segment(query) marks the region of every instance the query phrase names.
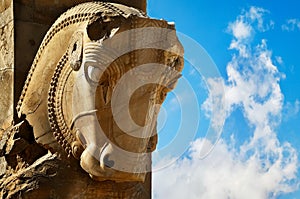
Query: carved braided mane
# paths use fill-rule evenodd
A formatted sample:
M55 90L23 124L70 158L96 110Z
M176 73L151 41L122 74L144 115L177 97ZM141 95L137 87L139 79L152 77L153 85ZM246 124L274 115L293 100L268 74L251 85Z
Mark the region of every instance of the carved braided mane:
M69 61L68 48L70 44L70 39L75 32L80 31L86 31L87 26L98 19L104 16L116 17L119 16L125 19L133 15L141 17L146 17L141 11L121 5L112 3L96 2L90 2L81 4L70 9L59 17L46 34L39 48L29 72L20 97L17 107L17 112L19 117L24 113L28 121L33 124L35 139L40 143L51 148L56 148L56 141L62 146L69 155L71 154L71 144L75 142L75 138L69 131L64 122L62 111L57 109L61 104L61 98L64 85L68 77L72 71L70 67L65 67ZM61 129L65 132L60 132Z
M19 117L21 116L22 110L23 102L34 72L43 52L48 44L53 38L55 35L66 27L72 24L80 23L88 21L91 21L95 19L99 13L113 13L117 16L118 15L127 18L131 15L146 16L141 11L114 3L98 2L87 2L89 3L84 3L76 6L70 9L60 16L51 27L44 38L36 55L27 77L20 97L16 108Z

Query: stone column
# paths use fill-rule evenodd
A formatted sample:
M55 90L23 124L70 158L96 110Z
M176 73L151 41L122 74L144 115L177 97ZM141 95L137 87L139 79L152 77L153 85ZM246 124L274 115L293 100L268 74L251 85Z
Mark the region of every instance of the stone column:
M13 8L13 4L11 0L2 0L0 3L0 92L1 90L0 97L0 132L8 128L12 124L13 118L13 92L14 86L13 88L14 76L14 31Z

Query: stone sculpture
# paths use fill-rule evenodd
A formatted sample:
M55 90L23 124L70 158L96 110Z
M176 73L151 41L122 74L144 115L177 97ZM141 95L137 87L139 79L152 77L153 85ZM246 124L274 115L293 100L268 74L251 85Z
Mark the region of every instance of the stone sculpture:
M144 181L146 173L151 170L151 153L156 147L156 121L159 109L169 91L173 89L182 69L183 63L183 50L174 32L174 26L162 20L149 19L145 14L136 9L113 3L89 2L74 7L66 12L55 22L47 33L37 53L30 70L17 107L19 117L23 114L32 126L36 142L53 153L58 153L61 159L67 159L72 156L79 160L82 168L94 179L99 181L110 180L118 182L135 181Z

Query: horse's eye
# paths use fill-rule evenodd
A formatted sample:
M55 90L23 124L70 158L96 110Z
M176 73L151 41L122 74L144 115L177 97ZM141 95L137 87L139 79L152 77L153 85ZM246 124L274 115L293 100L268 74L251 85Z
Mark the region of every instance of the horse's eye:
M90 80L95 83L98 83L101 77L101 73L102 73L100 69L98 67L89 65L87 68L87 76L89 79Z

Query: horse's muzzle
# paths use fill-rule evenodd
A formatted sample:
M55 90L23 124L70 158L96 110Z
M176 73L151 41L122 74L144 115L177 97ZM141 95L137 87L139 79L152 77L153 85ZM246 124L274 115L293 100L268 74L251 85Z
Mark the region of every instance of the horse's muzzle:
M90 146L85 149L81 156L80 164L83 169L90 174L91 177L96 180L103 181L108 180L124 182L125 181L144 181L147 172L149 168L151 168L151 153L135 153L126 151L112 144L107 142L101 149L95 146Z

